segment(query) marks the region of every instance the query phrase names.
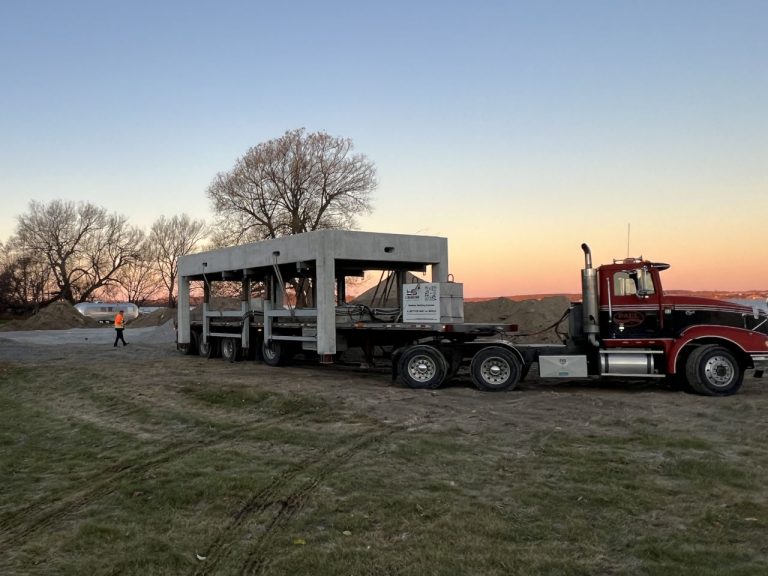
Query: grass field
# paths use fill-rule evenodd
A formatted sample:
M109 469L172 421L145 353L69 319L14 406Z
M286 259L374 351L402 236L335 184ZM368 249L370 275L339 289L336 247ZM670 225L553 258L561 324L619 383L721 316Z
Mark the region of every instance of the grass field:
M112 377L113 360L82 366L60 351L43 362L0 361L0 574L282 574L289 575L628 574L669 575L768 574L768 452L766 448L768 395L759 382L731 399L701 398L666 391L531 389L505 394L483 394L459 388L431 394L390 387L386 376L360 377L349 373L296 368L280 371L256 364L228 364L173 356L161 370L141 362L141 350L124 367L131 375ZM355 402L363 391L383 404ZM399 411L388 417L384 399Z

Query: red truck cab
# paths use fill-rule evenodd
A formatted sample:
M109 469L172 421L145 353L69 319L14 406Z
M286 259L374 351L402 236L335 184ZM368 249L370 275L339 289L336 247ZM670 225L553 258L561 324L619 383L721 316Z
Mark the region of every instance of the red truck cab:
M608 374L623 362L645 363L646 374L669 375L694 391L709 395L727 395L735 393L742 384L745 370L755 369L755 376L761 376L768 365L768 313L731 302L680 295L666 295L663 290L660 273L670 267L666 264L631 258L600 266L597 270L599 345L601 349L601 374Z

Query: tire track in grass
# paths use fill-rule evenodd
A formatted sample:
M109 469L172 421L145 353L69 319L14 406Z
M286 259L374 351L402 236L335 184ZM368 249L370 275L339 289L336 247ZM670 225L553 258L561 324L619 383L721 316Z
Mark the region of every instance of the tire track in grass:
M269 551L280 532L304 506L318 486L341 466L369 445L394 433L396 428L385 430L375 429L353 439L345 444L324 451L313 458L302 461L289 470L275 477L265 486L249 498L241 508L234 513L230 521L222 530L205 552L201 554L204 563L193 571L194 576L203 576L218 573L218 566L233 553L232 543L240 541L248 524L253 524L255 518L261 515L267 516L261 524L262 530L249 550L240 570L240 574L257 574L264 571L269 565ZM306 476L295 488L290 485L301 476Z
M151 470L187 455L193 450L209 448L231 439L244 432L252 432L279 425L285 421L286 416L268 421L262 421L258 425L242 426L225 431L218 435L194 441L174 442L146 456L137 456L142 461L133 463L116 463L86 477L80 482L86 487L72 490L53 499L42 498L16 511L4 519L0 532L0 551L3 547L15 544L81 510L91 503L113 492L116 483L127 478L141 477Z

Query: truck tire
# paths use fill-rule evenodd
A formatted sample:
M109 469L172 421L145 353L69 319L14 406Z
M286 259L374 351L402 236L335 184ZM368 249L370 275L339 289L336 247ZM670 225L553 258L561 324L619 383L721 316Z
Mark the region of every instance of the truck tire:
M414 389L434 389L439 387L444 381L448 372L448 364L442 353L434 347L426 345L417 345L407 348L400 357L399 366L399 374L405 384Z
M240 338L236 338L224 338L221 343L221 354L224 359L230 362L236 362L240 360L242 355L242 351L240 342Z
M690 355L686 363L686 379L693 390L699 394L711 396L728 396L736 393L742 385L744 374L738 362L732 353L724 347L716 345L703 345L694 350Z
M269 343L264 341L262 345L262 355L264 363L271 366L279 366L284 364L286 359L283 345L278 341L272 341Z
M508 349L498 346L491 346L480 350L473 358L470 367L471 378L475 386L481 391L502 391L514 389L520 381L522 369L519 359Z
M198 354L202 357L208 359L218 357L219 351L218 341L214 339L209 339L208 342L204 342L202 336L198 340Z

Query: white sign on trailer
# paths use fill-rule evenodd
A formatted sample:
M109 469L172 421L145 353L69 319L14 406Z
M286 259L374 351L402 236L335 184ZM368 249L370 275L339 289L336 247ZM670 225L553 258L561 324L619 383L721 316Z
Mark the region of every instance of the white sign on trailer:
M416 284L403 284L403 322L416 322L437 323L441 322L440 296L440 284L436 283L420 283Z

